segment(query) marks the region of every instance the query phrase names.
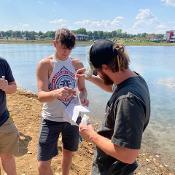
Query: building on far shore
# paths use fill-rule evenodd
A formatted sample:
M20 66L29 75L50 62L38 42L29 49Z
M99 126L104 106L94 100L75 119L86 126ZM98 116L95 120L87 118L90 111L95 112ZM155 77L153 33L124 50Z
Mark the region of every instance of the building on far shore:
M148 34L146 37L146 39L150 40L148 41L156 42L160 42L164 40L163 38L158 35L154 34Z
M169 42L175 42L175 30L169 30L171 31L166 31L166 41Z
M84 34L76 34L76 39L79 41L84 41L89 40L89 36Z

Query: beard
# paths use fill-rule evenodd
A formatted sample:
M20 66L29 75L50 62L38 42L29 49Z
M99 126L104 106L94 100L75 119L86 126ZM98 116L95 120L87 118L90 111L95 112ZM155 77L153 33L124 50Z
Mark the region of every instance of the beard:
M109 85L113 85L113 82L110 77L103 73L101 73L102 75L101 79L102 78L104 80L104 84Z

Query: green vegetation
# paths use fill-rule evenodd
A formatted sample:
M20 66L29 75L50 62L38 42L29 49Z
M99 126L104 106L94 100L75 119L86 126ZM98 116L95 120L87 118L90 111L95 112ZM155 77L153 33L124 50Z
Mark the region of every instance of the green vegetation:
M128 40L124 39L122 43L125 45L129 45L142 46L175 46L175 43L169 43L165 41L161 41L155 42L147 40Z
M94 40L99 39L107 39L116 40L124 44L125 45L154 45L171 46L175 46L175 43L167 43L165 40L165 35L161 34L149 34L145 33L135 34L128 34L120 29L118 29L115 31L110 32L100 31L88 31L87 32L85 28L81 28L77 30L72 31L78 36L80 34L86 36L83 41L77 41L77 45L88 45L92 44ZM55 31L40 32L30 31L14 31L10 30L8 31L0 31L0 44L5 43L17 43L21 44L25 43L34 44L52 44L52 41L54 38Z
M18 39L7 39L9 40L4 39L0 39L0 44L52 44L52 40L32 40Z
M155 39L163 40L164 36L163 34L151 34L143 33L135 35L136 34L128 34L120 29L118 29L114 31L109 32L103 31L86 31L86 29L84 28L79 28L81 29L73 30L74 33L78 35L79 34L88 36L88 40L104 39L109 38L121 38L134 39L143 38L147 40L154 38ZM38 31L40 32L30 31L14 31L11 30L7 31L0 31L0 39L11 40L11 39L22 40L49 40L54 39L55 31L48 31L44 33L45 32Z
M141 40L133 40L119 39L121 40L117 40L121 43L128 46L134 45L132 46L175 46L175 43L160 42L156 42ZM4 40L0 39L0 44L46 44L50 45L52 44L52 40ZM94 42L92 41L77 41L77 46L87 46L92 44Z

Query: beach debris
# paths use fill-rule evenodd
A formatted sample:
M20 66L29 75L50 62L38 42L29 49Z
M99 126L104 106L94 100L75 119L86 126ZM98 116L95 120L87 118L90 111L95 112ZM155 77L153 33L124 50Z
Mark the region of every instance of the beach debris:
M146 159L147 162L150 162L150 159Z
M28 151L27 154L32 154L32 152Z
M25 140L25 137L24 136L19 134L19 139L21 140Z
M163 165L166 167L168 167L168 165L166 164Z
M88 151L92 156L93 152L92 150L88 150Z

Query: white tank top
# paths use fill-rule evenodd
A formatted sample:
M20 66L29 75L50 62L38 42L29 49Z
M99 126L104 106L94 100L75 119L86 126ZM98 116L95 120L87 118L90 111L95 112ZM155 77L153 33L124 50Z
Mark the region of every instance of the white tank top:
M75 68L73 64L72 65L72 60L70 57L68 58L64 61L56 59L54 55L53 58L52 62L53 68L53 70L49 78L49 84L48 86L50 90L59 89L57 88L66 87L73 88L73 89L77 88L77 84L75 78ZM43 104L42 112L41 114L43 118L49 120L59 122L64 122L66 121L71 123L71 120L73 113L74 106L79 104L78 97L76 96L77 97L73 97L66 101L56 99L50 102L47 102Z

